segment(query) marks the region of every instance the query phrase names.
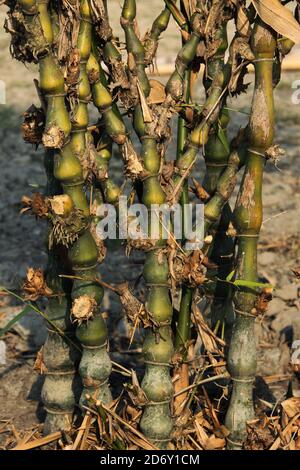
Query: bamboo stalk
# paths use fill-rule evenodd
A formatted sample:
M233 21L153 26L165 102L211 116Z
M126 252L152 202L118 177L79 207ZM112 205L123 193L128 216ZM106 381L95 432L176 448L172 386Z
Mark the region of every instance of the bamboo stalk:
M103 260L103 253L98 252L98 247L90 230L85 228L70 248L69 255L73 271L84 280L75 280L73 285L72 296L73 301L72 312L73 321L77 322L76 335L83 348L82 358L79 365L79 370L83 384L83 389L80 400L81 407L89 404L88 395L107 404L112 400L108 382L112 367L107 351L107 329L100 310L100 306L103 296L103 288L96 283L90 282L89 279L97 276L97 260ZM65 193L69 195L73 201L76 209L81 211L87 219L90 215L89 206L84 191L84 181L82 169L80 162L86 150L86 135L88 123L88 114L87 107L90 97L90 88L87 74L86 65L91 52L92 36L90 5L88 0L80 0L80 27L77 42L77 46L80 56L80 68L78 92L78 103L74 110L71 142L62 150L61 155L56 158L56 176L61 181Z
M183 284L181 292L181 298L175 337L175 351L180 352L182 355L183 362L187 359L187 345L191 334L190 330L191 326L191 307L193 296L193 289ZM189 369L187 364L183 363L175 367L173 374L175 377L178 373L181 379L175 383L174 407L179 415L181 407L186 398L186 393L178 394L183 389L189 385ZM188 135L187 123L183 117L179 115L178 119L177 140L177 160L179 159L185 147ZM186 180L180 200L180 203L183 209L182 216L182 234L184 234L185 220L185 204L189 204L189 192L188 183ZM184 83L185 81L185 91L184 102L189 104L191 92L191 70L187 70L185 73ZM181 44L184 45L184 39ZM176 396L177 389L179 391Z
M249 146L244 175L234 213L234 221L238 236L238 252L236 262L236 278L247 281L257 281L257 244L262 221L262 181L266 150L272 145L274 129L273 72L273 62L276 43L276 37L274 32L257 18L255 23L251 41L251 47L255 57L255 87L249 126ZM246 435L246 422L254 417L252 392L256 369L256 351L254 329L258 293L252 288L242 287L235 293L234 300L236 320L232 337L228 360L228 367L233 383L232 395L226 417L226 425L230 432L228 440L228 447L235 449L241 448Z
M170 373L170 363L173 352L173 347L170 327L172 316L172 307L169 294L168 279L169 273L167 257L161 252L167 243L162 239L157 241L154 248L147 256L143 272L144 279L148 287L148 292L145 306L159 326L157 332L147 332L143 348L146 370L142 383L142 387L149 402L145 407L140 423L141 429L147 438L160 448L165 448L170 440L173 425L173 421L170 414L170 404L173 394L173 388ZM159 182L158 175L161 163L157 147L156 136L152 135L150 129L144 120L141 104L137 104L134 114L134 123L135 129L142 143L142 154L144 166L148 173L147 177L143 182L143 202L146 206L150 214L152 204L161 204L165 202L165 195ZM145 71L145 59L143 46L136 35L133 26L136 13L135 0L124 0L121 23L125 32L127 51L133 55L136 65L136 71L141 89L145 97L149 96L150 86Z
M75 366L78 365L79 357L78 351L55 329L53 329L53 325L61 331L69 338L74 339L74 328L70 321L70 285L66 282L59 278L60 274L68 270L67 254L65 248L55 246L48 250L48 262L46 272L46 278L47 284L56 295L48 300L46 315L52 322L48 327L48 335L45 343L43 347L43 363L47 371L41 394L42 401L47 412L44 428L44 434L50 434L56 430L65 429L70 429L72 422L72 417L74 410L76 395L80 389L80 385L75 374ZM51 184L53 180L53 151L46 151L45 160L45 167L48 174L48 187L47 196L54 196L56 192L52 184L57 185L56 180Z
M43 358L46 371L46 376L42 391L42 398L47 414L44 429L46 435L58 429L70 429L75 402L74 376L75 378L74 362L76 358L75 350L65 340L63 336L57 333L56 327L66 335L72 335L72 330L69 319L69 292L65 282L61 282L57 275L66 268L66 259L64 251L54 246L49 252L46 278L48 283L54 293L58 294L49 300L47 308L47 316L56 329L53 329L49 323L47 339L43 349ZM64 103L63 95L64 91L64 80L54 56L51 51L53 36L50 16L48 10L48 2L39 3L34 0L20 0L15 5L22 10L26 31L25 40L28 48L24 60L38 62L40 78L39 86L42 97L46 104L46 123L43 138L43 144L47 147L49 143L62 143L68 138L70 131L70 125L67 120L67 113ZM60 187L54 177L53 160L53 150L47 150L45 156L45 168L47 176L47 196L52 196L61 191ZM14 36L12 35L14 45Z
M229 204L224 204L218 216L218 222L210 231L205 233L206 236L209 233L213 235L213 241L209 248L208 255L210 260L218 267L207 271L208 278L213 278L215 275L220 281L212 282L207 289L208 295L211 299L210 311L212 327L214 329L215 325L219 323L221 329L224 322L229 330L233 320L233 313L231 305L231 288L221 280L225 280L233 268L233 260L234 240L226 234L231 220L231 210ZM206 170L203 183L203 187L209 195L209 200L205 202L208 204L216 192L219 180L222 174L227 167L229 155L229 144L227 134L227 128L229 121L229 116L228 111L224 109L226 106L226 99L224 98L218 121L213 125L204 149L204 158L206 166ZM208 94L216 76L224 67L224 57L228 46L227 31L227 23L229 19L228 17L215 32L215 41L219 40L220 44L215 54L207 62L204 80L204 86ZM230 331L226 331L228 340L230 335Z

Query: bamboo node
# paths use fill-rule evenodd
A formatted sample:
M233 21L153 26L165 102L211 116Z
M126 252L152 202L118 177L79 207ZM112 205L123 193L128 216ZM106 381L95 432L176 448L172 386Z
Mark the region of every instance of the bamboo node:
M60 410L52 409L44 405L44 408L47 413L54 415L60 415L73 416L73 414L74 410L63 410L65 411Z
M253 63L262 62L274 62L275 60L275 58L256 58L258 59L253 59L252 61Z
M146 405L149 406L156 406L160 405L169 404L172 400L172 398L169 398L169 399L158 401L154 401L152 400L147 402Z
M157 362L149 360L144 360L144 363L147 364L155 366L166 367L172 368L173 366L172 364L165 362Z
M233 377L231 375L231 379L233 382L244 383L253 383L255 379L253 377L251 378L244 378L244 379Z

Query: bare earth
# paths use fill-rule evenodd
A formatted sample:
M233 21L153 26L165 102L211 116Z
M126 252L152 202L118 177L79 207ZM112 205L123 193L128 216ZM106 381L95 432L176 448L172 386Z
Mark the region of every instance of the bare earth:
M278 400L286 388L287 383L282 376L287 375L292 342L300 338L299 285L291 270L300 265L299 229L300 194L299 190L300 168L296 161L300 151L300 105L292 105L292 83L300 77L300 73L285 73L275 93L277 114L276 137L275 141L286 150L286 155L276 168L268 163L266 167L264 182L264 222L261 236L259 266L261 276L276 286L275 297L263 322L257 324L257 334L259 349L259 374L269 383L270 391ZM9 57L9 37L0 29L0 79L6 84L6 105L0 104L0 149L1 171L0 196L0 284L18 292L28 266L44 267L46 262L44 226L33 218L19 215L21 196L39 188L40 192L45 182L43 168L43 150L36 151L23 143L19 130L22 112L33 103L38 104L32 80L36 75L36 66L25 67ZM39 396L42 380L33 369L34 358L45 337L45 330L42 319L32 313L15 326L5 337L7 348L6 364L0 367L0 420L11 419L19 430L27 428L43 418L38 405ZM127 330L117 298L106 294L103 308L107 312L110 331L114 330L115 334L111 347L114 359L133 366L136 356L122 353L123 343L126 344ZM101 270L108 283L134 279L142 272L136 255L129 259L124 256L124 249L120 247L109 255ZM173 63L181 40L176 25L172 22L169 32L160 43L158 64ZM246 122L251 103L249 94L232 101L229 106L244 113L231 111L230 136ZM22 309L12 298L2 296L0 300L0 329ZM144 14L139 26L142 33L150 26L151 20L160 9L162 1L152 0L150 12ZM117 19L121 1L110 0L112 21L116 30L121 34ZM120 178L120 165L116 161L112 167L113 174ZM198 176L203 175L203 164L201 158L197 170ZM3 24L5 8L0 6L0 24ZM173 141L170 150L170 155L174 154L175 146ZM138 340L133 348L140 348ZM249 81L253 82L253 75L249 75Z

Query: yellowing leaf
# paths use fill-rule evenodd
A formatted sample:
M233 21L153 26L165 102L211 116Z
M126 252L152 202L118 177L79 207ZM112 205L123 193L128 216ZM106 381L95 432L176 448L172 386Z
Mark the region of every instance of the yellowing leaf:
M276 32L298 44L300 43L300 26L294 17L291 11L281 4L279 0L251 0L258 14L263 21L274 29Z

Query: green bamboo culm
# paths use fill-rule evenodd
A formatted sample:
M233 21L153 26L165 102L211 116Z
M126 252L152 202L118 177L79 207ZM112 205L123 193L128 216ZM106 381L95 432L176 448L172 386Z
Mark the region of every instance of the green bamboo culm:
M184 43L175 60L175 68L165 86L166 98L163 104L157 126L158 133L163 133L163 130L167 123L170 109L181 103L184 97L186 89L185 74L189 69L189 67L196 55L200 39L200 22L198 8L202 0L197 0L197 9L192 16L190 22L191 33L188 40ZM188 27L186 23L183 26L183 30L188 31Z
M103 70L101 66L99 55L98 56L96 46L94 45L93 50L89 57L87 65L87 70L92 90L92 96L94 105L96 106L102 116L102 119L105 131L112 141L119 145L124 145L126 138L126 127L116 105L113 101L113 97L108 89L108 84Z
M257 17L251 39L251 48L255 56L255 87L249 126L249 146L244 175L234 212L234 222L238 237L238 251L236 263L236 278L240 280L256 282L258 278L257 267L257 244L263 216L262 203L262 186L263 170L265 163L265 152L272 145L274 130L273 69L273 63L276 44L275 32ZM233 386L231 398L226 418L226 426L229 430L228 449L240 449L246 436L246 422L254 417L253 400L253 386L256 370L256 350L254 330L258 292L249 287L242 287L235 293L234 300L236 319L232 337L228 360L228 369L232 378Z
M175 339L175 347L176 351L180 351L182 348L185 359L187 355L187 343L190 338L190 328L191 306L193 295L193 289L187 286L182 286L181 300ZM187 123L183 117L179 116L178 120L177 141L177 160L179 159L184 149L188 135ZM180 200L181 205L184 209L185 205L189 203L189 193L188 182L185 182ZM185 102L188 103L190 99L190 83L191 73L189 69L185 74L186 89L185 96ZM182 211L182 233L184 234L185 221L184 210Z
M160 448L165 448L170 440L173 426L173 422L170 412L170 405L173 395L173 387L170 375L170 365L173 352L172 332L170 326L173 312L168 285L169 273L168 260L162 250L166 244L166 240L158 239L154 249L147 254L143 272L144 279L148 288L148 292L145 306L159 326L156 332L152 331L146 333L143 349L143 353L146 366L146 370L142 383L142 388L148 400L143 413L140 424L141 429L147 438ZM134 114L134 127L142 143L142 151L143 163L148 174L143 183L143 202L148 209L149 223L151 219L151 204L163 204L166 198L159 182L160 157L155 136L151 135L147 125L144 121L141 105L137 104ZM135 0L125 0L122 13L121 23L125 31L127 51L133 54L136 63L137 73L142 90L146 98L151 90L145 71L143 46L134 32L133 23L136 12ZM162 235L162 227L159 222L160 229Z
M194 290L190 286L183 285L181 291L181 297L177 323L176 327L175 344L175 351L181 353L183 361L186 361L188 353L187 345L191 334L191 308ZM176 160L178 161L185 147L188 136L188 130L186 121L183 116L179 116L177 121L178 125L177 130L177 145ZM184 212L185 205L189 203L189 194L188 181L186 181L184 185L180 201L181 207L183 208L182 217L182 234L185 235L185 210ZM189 104L191 97L191 69L186 69L184 76L184 102ZM175 367L174 376L178 371L184 373L186 369L186 364L182 364L178 367ZM183 394L177 398L177 403L181 404L185 402L186 396ZM178 414L182 407L177 406ZM184 40L182 40L182 45L184 48ZM180 4L182 10L182 1ZM183 238L181 242L185 242ZM188 379L186 384L188 386Z
M43 361L46 371L41 396L47 414L44 427L44 433L48 434L61 429L66 430L71 428L76 398L76 378L74 364L78 358L75 347L71 345L73 335L72 326L70 322L70 294L67 283L63 281L58 277L66 268L67 261L63 247L56 246L49 249L46 273L46 280L55 295L49 299L47 306L47 315L53 324L48 326L48 336L43 349ZM60 145L69 137L71 127L67 117L67 113L64 101L64 81L56 60L50 51L53 40L50 17L48 11L48 2L39 3L34 0L26 0L16 2L22 11L27 34L25 38L35 61L38 61L40 78L39 86L46 105L46 124L43 139L43 145L52 147L56 145L58 136ZM45 167L47 178L47 184L46 195L51 197L60 192L61 188L54 176L53 161L53 150L47 149L45 155ZM60 334L55 328L59 328Z
M189 385L189 375L187 359L188 357L188 343L191 338L191 315L194 290L193 288L187 285L183 285L181 289L181 296L177 322L176 327L175 339L174 344L176 352L180 353L182 359L173 371L173 377L177 374L183 375L184 379L180 381L180 388L183 388ZM177 141L177 159L179 159L185 146L188 135L187 123L183 117L179 116L178 118ZM189 204L189 192L188 181L185 181L180 199L180 204L183 209L182 216L182 221L183 237L182 242L184 241L185 231L185 213L184 209L186 204ZM176 416L180 415L183 406L186 402L186 393L183 393L174 399L174 407L176 410ZM184 100L187 104L190 99L191 71L188 69L185 73L185 95ZM176 382L175 384L175 392L176 390Z
M59 66L58 62L51 50L53 42L53 33L50 15L48 9L49 0L41 3L34 0L20 0L17 3L22 11L24 18L28 38L27 47L31 48L33 60L38 62L39 70L39 86L47 104L46 122L43 137L43 143L46 148L61 148L70 136L71 126L64 100L65 95L64 82L64 78Z
M210 93L202 109L203 119L194 128L190 133L184 150L176 163L176 173L174 179L175 191L174 198L178 199L181 194L183 185L185 180L191 172L197 157L199 150L208 143L209 134L212 126L217 120L219 115L220 109L218 105L230 78L231 72L231 66L228 62L221 71L217 73L210 88Z
M91 50L91 21L88 0L81 0L80 5L80 11L81 19L77 45L80 56L80 76L78 90L78 102L73 110L72 131L71 141L56 155L55 164L55 176L61 183L64 191L72 200L75 208L85 218L77 240L69 248L69 256L74 274L81 279L75 279L72 294L73 303L72 308L72 320L77 323L76 335L83 349L79 370L83 384L83 389L80 401L81 406L89 404L91 399L108 404L112 400L108 382L111 370L111 364L107 351L107 329L99 307L103 297L103 288L96 283L89 280L97 277L97 264L99 257L98 247L87 225L90 217L89 206L84 190L84 182L83 169L80 161L86 150L88 115L87 107L91 93L87 75L86 66Z
M153 23L150 31L146 35L143 41L144 51L144 62L145 66L150 66L153 62L157 51L159 39L162 33L167 29L169 23L171 12L166 6L164 9L158 16Z
M70 289L66 282L58 277L67 272L67 265L62 262L66 259L64 251L61 247L53 247L49 252L49 257L46 272L46 278L47 284L53 292L54 296L48 300L46 314L52 324L48 326L48 335L45 343L43 347L43 364L45 367L45 379L41 393L41 397L46 413L47 411L43 432L45 435L50 434L59 430L67 430L71 429L73 421L74 408L80 392L80 382L77 377L75 367L79 363L80 353L74 342L74 329L70 319Z
M92 98L94 104L102 115L102 119L99 123L99 130L89 137L95 147L94 175L95 175L94 187L98 192L97 199L102 194L106 203L115 204L117 203L121 194L121 190L109 175L109 166L113 153L113 143L120 145L125 142L126 134L126 129L119 111L108 90L108 84L100 63L95 44L93 43L91 53L87 65L87 71L92 91Z
M45 380L42 388L41 397L47 414L43 431L46 435L61 429L66 430L70 429L72 425L74 409L77 396L80 390L80 384L75 369L80 357L80 353L74 341L74 327L70 320L70 295L71 291L69 282L59 277L62 274L68 272L68 263L66 249L62 246L54 246L48 249L48 260L45 277L47 284L55 295L49 299L46 309L46 314L52 323L48 327L48 335L43 348L43 363L45 367ZM51 198L61 193L61 188L53 174L53 150L46 150L44 162L47 178L46 196Z
M133 180L137 179L144 173L144 169L140 160L136 153L126 128L124 121L117 105L109 89L107 80L101 65L101 59L98 50L96 34L94 35L93 46L87 65L88 76L91 84L93 103L99 111L102 117L100 122L104 129L102 139L110 138L112 143L118 144L124 163L125 176ZM106 52L108 53L107 59L114 63L114 53L115 45ZM97 163L101 165L101 156ZM106 182L111 186L111 179ZM105 46L103 51L105 51Z
M210 259L218 268L213 270L208 270L207 277L211 278L215 276L220 280L209 284L209 295L211 295L211 302L210 311L212 327L214 330L217 324L221 326L226 323L230 326L233 320L232 302L230 297L231 289L224 281L233 269L233 260L234 240L227 233L231 218L231 209L227 202L218 215L218 221L210 231L209 234L213 235L213 240L208 253ZM222 109L218 120L212 127L204 152L204 157L206 169L203 186L208 194L210 200L213 196L217 189L219 178L227 167L230 152L227 131L229 120L228 110L225 109L226 101L224 97L222 104ZM213 80L224 67L224 56L228 46L227 31L227 20L224 21L217 30L215 36L216 40L221 40L220 45L214 56L208 59L206 69L204 76L204 86L207 93L212 85Z

